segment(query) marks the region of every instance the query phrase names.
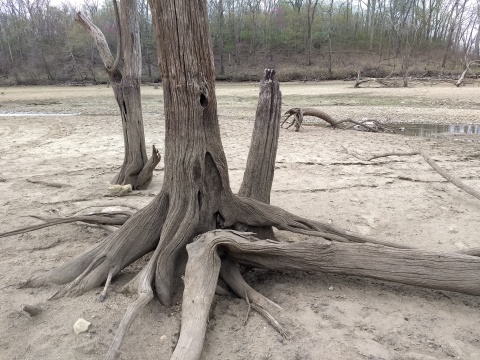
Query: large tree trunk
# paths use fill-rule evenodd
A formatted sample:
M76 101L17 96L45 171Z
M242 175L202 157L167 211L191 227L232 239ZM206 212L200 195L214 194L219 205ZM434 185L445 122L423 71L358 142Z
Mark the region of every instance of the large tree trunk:
M122 1L120 14L117 25L121 31L116 59L113 58L103 33L87 18L81 13L77 13L77 20L94 38L103 61L121 114L124 143L124 160L119 172L112 181L113 184L125 185L130 184L133 189L145 189L151 181L153 175L153 171L160 160L160 156L154 146L152 150L152 157L148 159L145 146L145 140L140 91L141 77L141 47L139 25L139 16L135 1ZM121 53L123 55L124 65L122 71L118 67Z

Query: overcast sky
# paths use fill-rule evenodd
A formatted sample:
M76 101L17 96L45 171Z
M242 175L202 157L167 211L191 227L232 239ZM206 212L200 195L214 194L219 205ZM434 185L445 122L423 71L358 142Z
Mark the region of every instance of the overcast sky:
M56 6L60 6L64 3L67 3L73 5L77 8L79 8L83 3L83 1L81 0L50 0L50 5Z

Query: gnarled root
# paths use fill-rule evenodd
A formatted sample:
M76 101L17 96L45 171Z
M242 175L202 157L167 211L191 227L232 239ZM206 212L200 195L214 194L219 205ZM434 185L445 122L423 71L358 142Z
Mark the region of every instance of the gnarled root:
M117 231L108 236L103 242L76 258L63 265L27 282L26 286L38 286L49 282L67 285L58 291L53 297L80 295L85 292L101 285L109 275L114 276L125 267L147 253L155 249L160 237L160 233L169 205L168 195L164 193L159 196L146 207L135 214Z
M288 336L286 331L276 319L267 310L268 306L273 306L278 309L283 310L280 306L256 291L242 278L238 264L227 258L222 260L222 263L220 273L221 277L237 296L246 300L249 305L261 315L285 338Z
M140 164L130 164L125 161L121 167L118 174L114 177L111 183L113 184L126 185L131 184L133 190L139 190L146 189L150 183L153 177L153 172L156 167L161 160L161 156L158 150L152 145L152 155L143 165L137 166Z
M179 202L173 203L165 221L159 243L153 255L146 266L141 272L139 277L135 281L138 285L138 296L135 302L130 304L122 320L106 356L105 360L112 360L118 357L120 347L127 332L131 324L139 311L147 305L153 298L153 292L152 283L155 282L158 297L162 303L171 305L171 287L175 266L175 260L188 241L192 239L194 231L198 224L198 210L196 198L191 197L191 201L183 207Z
M477 279L480 268L480 259L471 256L406 249L397 249L371 244L347 244L327 241L319 238L299 243L282 243L256 239L249 234L230 231L215 230L204 234L193 243L187 246L189 257L185 279L185 289L182 308L182 323L179 341L171 359L184 359L195 360L200 358L205 334L209 311L214 294L221 263L218 251L239 263L272 270L288 270L319 271L347 275L362 276L429 288L454 291L480 296L480 284ZM236 282L240 285L235 287L241 296L241 281L230 281L231 284ZM246 297L257 295L244 287Z
M334 226L326 223L306 219L288 212L278 207L260 202L252 199L239 197L238 196L233 199L232 206L226 207L223 214L225 218L224 229L238 223L254 226L273 226L280 230L285 230L306 235L323 237L329 240L341 242L352 242L377 244L397 248L409 248L405 246L360 235Z

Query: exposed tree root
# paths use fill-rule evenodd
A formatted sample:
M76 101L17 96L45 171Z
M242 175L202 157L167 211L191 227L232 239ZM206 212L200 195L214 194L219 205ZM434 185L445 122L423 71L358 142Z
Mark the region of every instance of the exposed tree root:
M151 182L153 177L153 173L156 167L161 160L161 156L158 150L152 145L152 155L143 165L143 166L138 173L138 168L132 169L132 164L129 164L126 159L118 173L112 181L112 184L116 184L123 185L132 184L132 188L135 190L143 190L147 188Z
M108 290L108 288L110 285L113 275L113 269L110 269L105 283L104 288L101 293L99 297L99 301L102 302L106 299Z
M222 278L237 296L246 300L249 305L261 315L285 338L287 338L287 333L277 320L270 314L266 308L269 306L273 306L281 310L283 309L277 304L256 291L247 284L241 275L240 270L237 264L227 258L222 260L220 274Z
M135 214L117 231L108 236L103 242L76 258L63 265L27 282L25 286L38 286L50 282L67 285L59 290L53 297L80 295L85 292L101 285L109 275L114 276L125 267L147 253L155 249L159 240L161 231L169 206L169 199L167 194L162 193L146 207ZM141 234L138 229L142 229Z
M311 236L320 236L332 241L345 242L368 243L377 244L397 248L409 248L401 245L360 235L337 227L326 223L310 220L290 213L278 207L247 198L235 197L232 206L225 207L223 215L225 219L224 227L228 228L236 223L246 224L252 226L273 226L280 230L284 230Z
M123 225L133 213L127 212L99 212L87 215L75 216L64 218L58 218L50 219L37 216L31 216L46 222L42 224L34 225L0 234L0 238L5 237L22 234L25 233L56 225L74 222L83 222L91 224L112 225Z
M429 252L409 249L394 249L378 245L364 244L341 244L318 239L297 243L280 243L257 239L248 234L231 231L222 231L216 230L204 234L187 247L189 257L185 279L185 288L182 307L182 324L179 340L171 359L181 359L196 360L200 358L204 340L210 306L214 295L221 262L219 254L226 255L240 263L273 270L288 270L319 271L347 275L363 276L406 284L459 292L480 296L480 283L477 278L480 268L480 259L471 256ZM249 297L247 289L244 296Z

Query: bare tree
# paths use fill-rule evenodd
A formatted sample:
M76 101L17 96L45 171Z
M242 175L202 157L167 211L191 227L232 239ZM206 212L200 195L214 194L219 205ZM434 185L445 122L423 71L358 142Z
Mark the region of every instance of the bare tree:
M123 185L130 184L133 189L145 189L151 181L153 175L153 171L160 160L160 155L153 145L152 156L149 160L146 153L140 89L141 81L141 47L139 25L139 17L136 0L121 1L121 12L118 11L116 0L113 0L117 21L118 41L116 59L113 58L105 37L99 28L89 19L79 12L76 19L94 38L99 52L103 61L121 114L124 142L124 161L119 172L111 183ZM120 59L123 54L123 70L119 68Z
M315 14L316 8L318 4L319 0L308 0L307 3L307 47L306 45L307 51L307 64L310 65L312 64L311 54L312 50L312 30Z

